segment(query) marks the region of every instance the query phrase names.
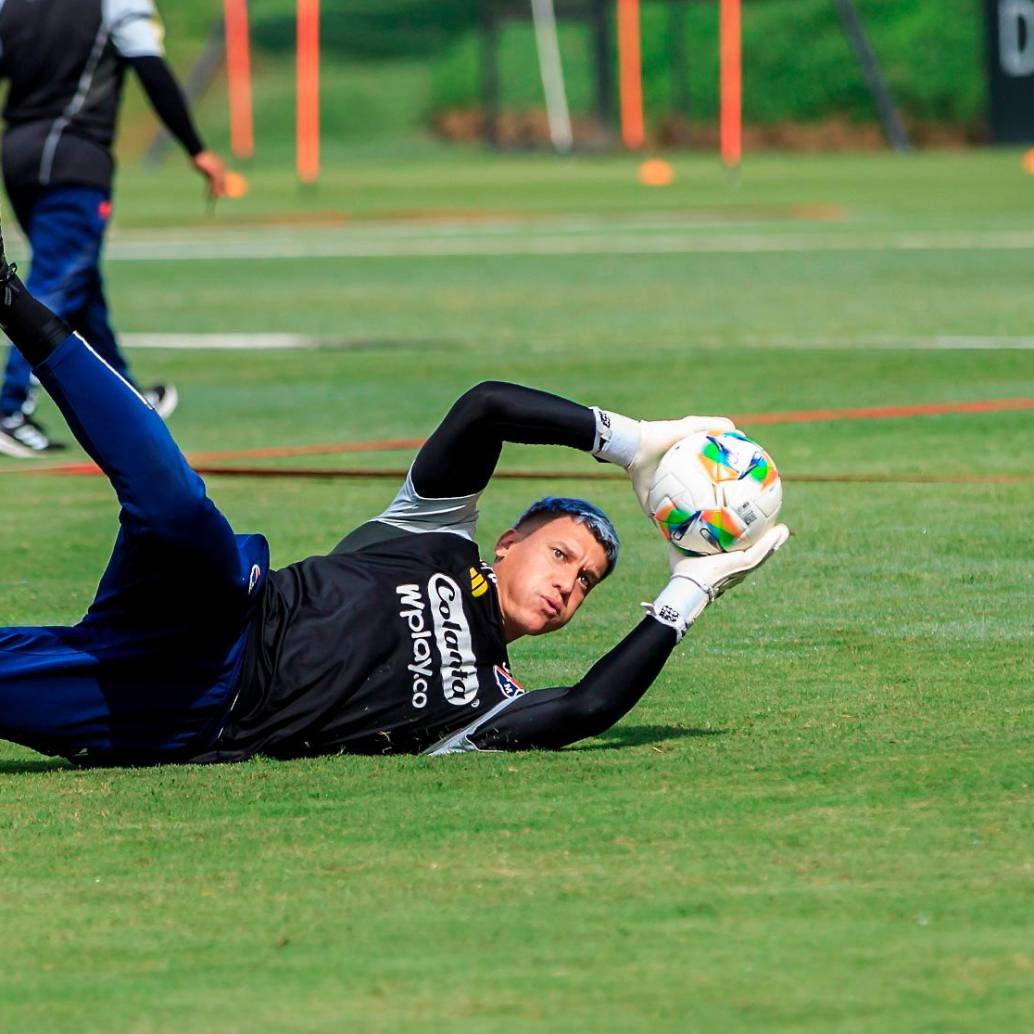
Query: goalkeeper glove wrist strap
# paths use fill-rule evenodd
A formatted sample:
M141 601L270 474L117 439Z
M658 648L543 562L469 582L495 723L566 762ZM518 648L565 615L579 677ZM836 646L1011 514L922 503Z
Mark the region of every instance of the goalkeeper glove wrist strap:
M675 629L679 642L688 629L711 601L711 595L694 581L684 576L674 576L653 603L643 603L644 610L657 620Z
M596 407L592 407L596 422L596 435L593 454L599 461L610 462L627 469L635 458L641 444L641 430L639 421Z

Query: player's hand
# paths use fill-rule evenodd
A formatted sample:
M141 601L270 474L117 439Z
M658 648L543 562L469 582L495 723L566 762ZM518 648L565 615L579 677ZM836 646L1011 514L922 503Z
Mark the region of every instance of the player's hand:
M735 430L734 422L724 417L700 416L688 416L679 420L663 421L640 421L641 438L638 450L627 470L640 505L647 516L651 516L647 503L649 493L659 463L668 450L685 437L703 431L725 432Z
M712 601L742 580L766 561L788 540L789 530L785 524L778 524L772 528L754 545L744 550L699 557L689 557L669 545L669 557L673 576L689 579L702 589Z
M220 156L213 152L205 150L193 156L191 160L193 167L203 175L207 181L208 197L212 200L226 196L227 191L226 182L227 171L225 164Z

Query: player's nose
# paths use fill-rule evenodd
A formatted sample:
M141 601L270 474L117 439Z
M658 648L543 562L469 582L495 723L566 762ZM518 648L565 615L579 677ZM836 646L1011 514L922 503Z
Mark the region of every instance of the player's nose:
M573 572L561 569L554 574L553 585L562 595L565 603L573 590L577 576L577 572Z

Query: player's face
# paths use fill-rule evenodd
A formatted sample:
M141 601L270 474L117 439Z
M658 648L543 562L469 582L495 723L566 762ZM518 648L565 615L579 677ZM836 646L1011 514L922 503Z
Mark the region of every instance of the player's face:
M506 639L508 643L524 635L537 635L559 629L569 621L591 590L605 575L607 564L606 552L589 529L571 517L565 515L539 522L533 520L520 529L510 529L497 542L495 570Z

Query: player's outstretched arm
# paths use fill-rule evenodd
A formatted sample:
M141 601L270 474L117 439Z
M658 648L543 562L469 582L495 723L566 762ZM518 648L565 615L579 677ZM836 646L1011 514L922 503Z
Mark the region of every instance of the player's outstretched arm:
M511 383L487 381L474 386L456 401L442 422L422 447L413 465L412 478L417 492L428 498L445 498L474 495L486 487L493 473L504 443L553 444L589 451L593 449L596 432L595 416L591 409L556 395Z
M717 417L689 417L672 421L641 422L615 413L588 406L536 389L498 381L486 381L467 391L455 404L419 452L412 469L413 486L425 498L449 498L479 494L489 483L504 443L561 445L592 453L599 460L617 464L627 471L644 508L648 485L662 456L677 440L702 429L732 430L732 421Z
M653 682L682 636L710 602L754 571L785 543L789 533L785 525L776 525L753 546L743 551L704 557L689 557L671 551L672 579L648 610L649 614L631 634L601 660L575 686L534 691L519 698L469 735L470 745L481 750L556 749L606 730L632 709Z
M168 131L181 145L190 157L192 165L206 179L210 197L220 197L226 194L226 169L221 157L205 148L192 118L184 95L172 71L162 55L143 55L129 58L129 62L135 71L154 110Z

